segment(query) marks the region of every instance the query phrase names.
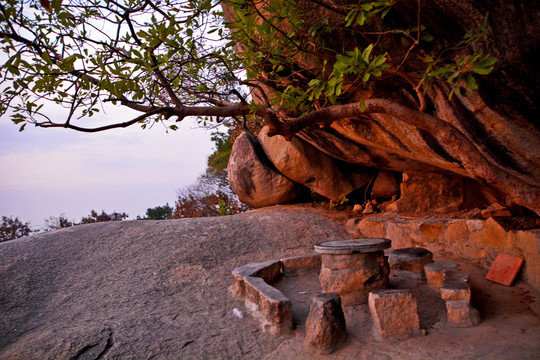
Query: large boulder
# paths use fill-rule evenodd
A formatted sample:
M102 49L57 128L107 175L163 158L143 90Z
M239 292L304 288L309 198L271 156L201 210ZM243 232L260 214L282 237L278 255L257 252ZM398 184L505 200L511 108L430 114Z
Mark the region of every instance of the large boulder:
M302 139L294 136L289 142L282 136L268 137L268 127L264 127L259 134L258 138L266 154L275 167L288 178L307 187L316 193L334 201L338 201L341 195L346 195L368 184L374 173L374 170L340 161L322 152Z
M267 158L255 136L247 132L243 132L236 140L232 149L228 165L228 175L229 183L232 189L241 201L255 208L257 208L290 202L295 199L302 189L302 187L290 180L279 172Z
M396 173L391 172L382 170L378 175L373 185L371 193L371 197L374 199L387 199L391 198L395 195L399 195L400 191L400 184L396 178Z

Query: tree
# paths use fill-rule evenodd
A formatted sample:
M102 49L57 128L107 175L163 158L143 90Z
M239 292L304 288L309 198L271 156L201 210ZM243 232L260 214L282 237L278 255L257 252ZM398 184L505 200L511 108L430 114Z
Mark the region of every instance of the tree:
M178 191L178 197L175 203L175 208L173 209L172 218L206 217L232 215L243 212L250 208L246 205L241 203L224 180L225 173L220 173L216 176L209 168L207 172L199 177L195 183Z
M153 208L148 208L146 212L146 215L143 219L139 216L137 216L137 220L159 220L170 219L172 214L172 210L174 210L169 206L168 202L165 206L157 206Z
M91 212L89 216L85 217L82 218L80 224L85 224L101 222L116 221L120 221L128 217L129 215L125 213L119 213L115 211L113 213L109 214L107 214L103 209L101 214L98 214L95 210L91 210Z
M33 232L30 228L30 224L28 222L24 223L18 219L18 217L13 218L11 217L2 216L2 223L0 227L0 242L11 240L27 236Z
M65 214L61 214L61 215L57 217L51 216L48 219L44 219L45 223L43 227L43 231L49 231L56 230L69 227L76 225L65 217Z
M297 136L328 139L339 133L377 151L366 154L366 163L402 172L409 158L427 167L471 178L496 188L510 201L540 213L540 140L538 125L539 72L534 70L535 52L540 42L535 26L540 6L534 1L512 4L477 1L432 2L417 0L386 1L276 0L228 0L221 11L221 2L208 0L122 1L23 1L9 0L0 5L0 34L7 61L2 65L4 91L0 101L0 113L11 111L11 119L22 126L59 127L91 132L139 124L144 127L155 122L165 122L175 131L174 123L192 115L221 122L231 120L245 128L262 120L270 129L269 135ZM428 146L426 152L412 152L399 143L400 134L389 133L390 144L372 142L362 123L378 124L382 121L396 123ZM129 121L94 127L81 126L77 120L98 113L100 102L111 102L139 111L141 115ZM49 119L41 106L49 100L67 107L66 120ZM323 126L323 134L314 131Z

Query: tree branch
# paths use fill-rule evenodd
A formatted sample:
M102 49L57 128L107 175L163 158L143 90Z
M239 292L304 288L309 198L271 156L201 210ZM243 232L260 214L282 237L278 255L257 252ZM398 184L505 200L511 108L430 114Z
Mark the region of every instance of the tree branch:
M42 123L36 122L34 126L45 128L50 128L57 127L66 128L82 132L90 133L99 132L116 128L126 128L147 118L154 115L167 115L174 112L175 108L166 107L164 108L155 109L139 116L129 121L121 123L117 123L94 128L84 128L79 126L73 125L69 122L63 123L56 123L48 122Z

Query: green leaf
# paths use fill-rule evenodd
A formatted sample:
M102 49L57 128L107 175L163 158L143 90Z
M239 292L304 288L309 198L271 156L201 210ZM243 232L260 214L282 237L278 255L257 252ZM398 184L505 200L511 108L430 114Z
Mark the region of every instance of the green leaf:
M363 51L362 54L362 59L367 63L369 63L369 58L373 49L373 44L369 44Z
M43 59L48 63L46 64L52 65L53 63L48 53L47 52L43 52L41 55Z
M345 20L346 22L345 27L349 27L352 23L356 16L357 11L356 10L352 10L354 11L349 12L346 17Z
M61 11L62 1L63 0L52 0L52 7L55 13L59 13Z
M24 127L28 124L26 123L24 123L19 129L19 132L21 132L26 128Z
M320 79L312 79L308 84L308 86L312 87L313 86L319 85L321 81Z
M364 11L361 11L358 15L356 21L357 24L361 26L363 26L366 20L366 16Z
M466 80L467 87L472 90L478 90L478 85L475 79L471 74L467 75L465 80Z
M486 75L490 74L493 69L492 67L488 68L484 68L475 66L476 67L473 67L472 71L480 75Z
M343 84L343 80L341 79L337 84L336 86L335 95L338 96L341 94L341 89Z
M360 109L361 112L365 112L366 108L366 105L364 100L363 99L359 101L358 105Z
M490 67L494 65L498 60L497 58L491 57L489 58L485 58L475 64L475 67L484 68Z

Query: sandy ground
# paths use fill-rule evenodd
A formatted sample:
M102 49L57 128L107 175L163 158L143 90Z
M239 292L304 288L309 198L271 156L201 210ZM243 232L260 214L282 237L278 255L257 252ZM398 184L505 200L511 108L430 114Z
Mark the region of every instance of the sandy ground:
M284 292L293 299L299 326L290 336L276 337L262 333L257 322L247 314L240 320L232 314L235 307L244 310L242 301L232 298L227 289L233 282L230 270L244 264L312 252L312 245L319 242L349 238L342 226L314 209L280 206L229 217L158 221L133 221L84 225L0 244L0 360L29 359L335 359L540 359L540 321L536 310L540 295L525 284L519 283L509 288L482 280L486 270L463 267L471 274L476 305L484 320L477 328L455 329L445 326L443 312L435 294L423 284L393 281L393 286L411 286L419 298L421 322L428 335L394 343L378 343L373 340L369 315L365 307L346 308L345 312L350 335L343 347L330 356L316 356L303 346L303 323L312 294L319 290L316 274L307 274L303 277L284 279Z

